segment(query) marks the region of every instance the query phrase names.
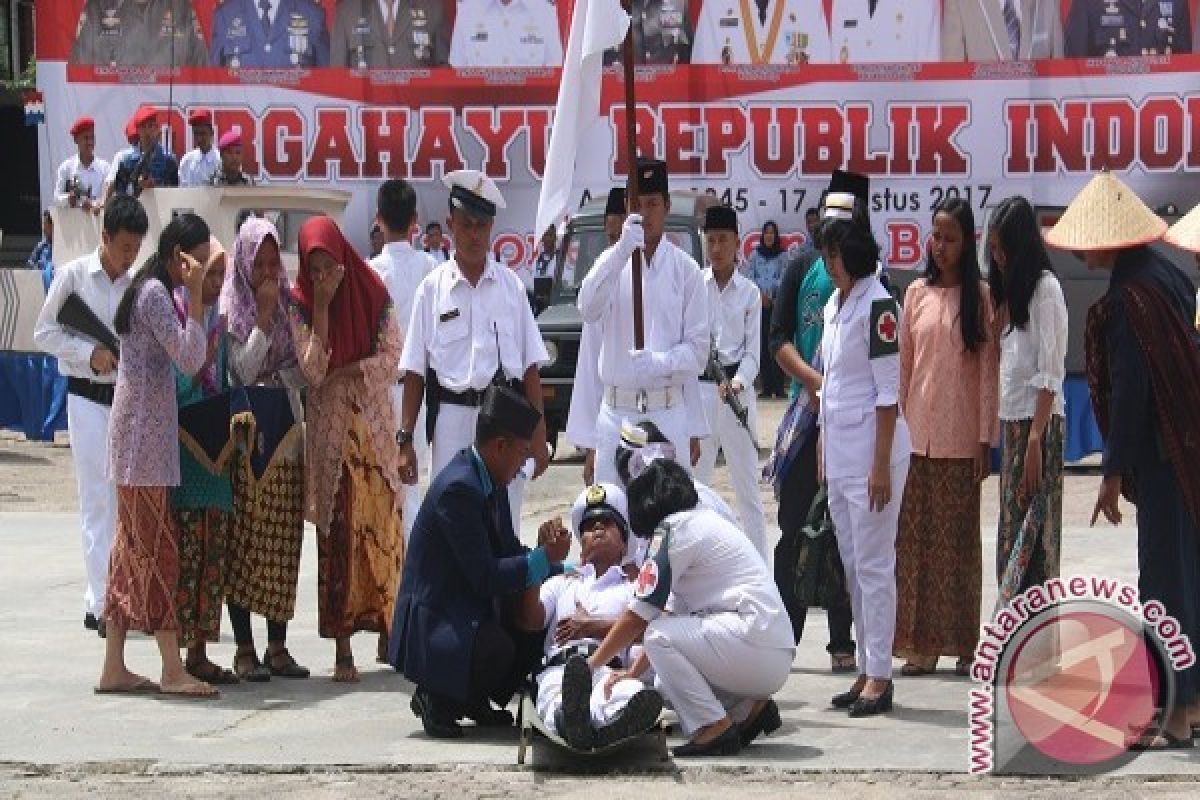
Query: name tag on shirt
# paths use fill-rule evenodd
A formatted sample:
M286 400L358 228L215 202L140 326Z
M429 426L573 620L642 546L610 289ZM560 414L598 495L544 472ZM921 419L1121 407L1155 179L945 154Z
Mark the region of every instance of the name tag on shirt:
M439 322L447 322L457 318L460 316L460 309L455 308L440 315Z

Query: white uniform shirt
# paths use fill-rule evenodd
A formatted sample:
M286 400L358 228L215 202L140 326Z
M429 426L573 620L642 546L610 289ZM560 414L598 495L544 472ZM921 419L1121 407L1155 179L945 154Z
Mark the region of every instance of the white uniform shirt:
M508 379L521 380L528 367L548 362L548 355L519 278L508 268L499 264L490 257L477 285L472 288L453 259L438 266L424 278L418 286L400 362L400 370L424 376L428 369L434 369L442 387L456 392L487 387L501 362ZM496 358L499 345L500 361Z
M210 147L207 153L202 152L197 147L185 153L179 164L179 181L181 187L189 187L206 186L210 184L213 177L221 166L221 159L216 147Z
M56 177L55 192L56 205L69 206L69 194L66 190L67 184L77 178L87 191L91 200L98 202L103 200L103 187L110 168L109 163L95 156L89 165L83 166L77 154L65 160L58 168Z
M711 322L712 335L716 342L719 360L723 366L739 364L735 378L745 387L751 387L758 374L761 337L761 295L755 284L736 270L723 290L719 287L711 266L703 271Z
M600 339L598 376L603 387L614 386L623 389L660 389L696 381L704 366L709 348L709 325L706 295L701 271L693 258L663 236L652 261L644 258L642 271L645 350L667 354L671 375L655 377L636 370L629 356L633 348L632 261L618 261L615 246L604 250L583 280L578 297L578 306L585 323L604 322Z
M869 11L869 0L833 0L831 32L832 60L842 63L893 63L938 62L941 56L940 29L940 4L926 0L878 0L873 16Z
M872 310L874 301L895 301L876 277L856 281L843 305L839 308L840 290L835 290L825 308L821 353L825 369L821 393L820 415L826 479L867 477L874 457L876 408L898 405L900 353L870 357ZM902 416L898 415L891 453L891 464L896 466L909 458L911 447L907 426ZM896 318L889 321L888 334L898 338L900 310L895 308Z
M416 293L421 282L436 266L432 256L414 248L406 241L385 243L382 252L368 262L377 273L387 288L392 301L393 317L399 330L406 338Z
M557 575L544 582L540 589L540 599L548 626L543 653L549 658L563 648L555 643L555 629L560 621L572 618L577 612L577 605L582 607L590 616L615 620L628 608L633 599L633 586L619 566L614 566L598 577L592 564L584 564L574 575ZM594 639L580 639L575 642L600 642Z
M578 448L596 449L598 445L596 426L602 403L602 388L599 382L597 367L600 342L603 337L602 323L586 323L582 325L580 342L576 362L576 370L573 383L565 433L569 441Z
M1063 386L1068 338L1068 313L1061 285L1053 273L1044 272L1038 282L1029 304L1029 321L1024 329L1005 330L1001 340L999 417L1004 420L1032 419L1036 410L1037 397L1040 390L1047 389L1055 392L1051 413L1065 417Z
M534 278L533 265L523 262L516 265L511 268L516 275L527 292L532 292L534 288Z
M750 65L754 64L801 65L805 63L830 63L832 56L823 3L818 0L769 0L764 24L760 19L756 0L729 0L725 3L708 0L701 7L692 54L692 63Z
M34 341L42 350L58 359L58 369L64 376L82 378L101 383L116 384L116 372L98 376L91 368L90 359L97 342L57 322L57 316L69 294L75 293L115 335L114 318L119 304L132 279L132 268L115 281L110 280L101 263L98 250L57 268L43 306L35 324Z
M789 650L795 648L791 624L774 581L764 561L744 534L735 526L713 511L693 510L672 515L665 520L666 532L653 537L637 580L631 610L646 621L654 620L663 613L669 597L672 614L701 616L724 615L732 622L724 628L728 633L754 645Z
M482 67L549 67L562 65L563 49L555 4L549 0L512 0L506 3L501 0L459 0L448 59L450 65L457 68Z

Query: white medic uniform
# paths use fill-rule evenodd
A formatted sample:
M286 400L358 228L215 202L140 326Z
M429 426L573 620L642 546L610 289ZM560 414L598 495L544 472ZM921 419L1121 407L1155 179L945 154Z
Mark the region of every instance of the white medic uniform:
M698 399L698 376L703 369L708 347L708 315L703 279L696 261L664 236L652 260L643 258L642 270L645 349L661 356L666 364L658 371L636 369L630 355L633 348L632 260L621 260L616 245L602 252L581 284L577 303L585 324L599 324L597 371L601 402L596 424L596 482L619 483L614 461L623 418L633 423L646 419L652 420L674 446L681 463L688 467L689 439L705 427L700 404L688 405L684 386L690 384ZM581 357L575 381L589 380L587 366Z
M432 369L440 386L453 392L477 391L481 398L500 366L507 380L522 380L527 368L548 362L548 355L519 277L490 257L477 285L472 288L453 258L439 265L423 279L416 290L399 369L427 377ZM430 481L458 452L473 444L479 408L442 401L431 440ZM520 476L508 486L514 529L519 535L523 480Z
M768 561L765 514L758 486L760 470L757 448L728 405L719 398L716 383L702 380L700 386L706 417L713 433L701 441L701 456L696 468L696 476L701 481L711 484L718 452L724 452L745 533L764 560ZM745 389L738 395L749 412L748 419L752 431L757 428L757 410L753 382L758 373L761 330L761 294L755 285L736 270L723 290L718 286L712 268L703 270L713 337L721 367L737 368L734 377Z
M802 65L806 63L827 63L831 61L829 34L822 0L768 0L764 23L755 0L708 0L701 7L691 59L693 64L774 65Z
M562 65L563 49L555 4L549 0L515 0L505 3L500 0L459 0L448 60L450 65L457 68L486 67L552 67Z
M110 553L116 524L116 485L106 477L108 431L111 403L105 404L69 391L67 398L68 427L80 501L83 549L87 582L84 600L85 611L101 619L107 583ZM58 370L67 378L88 381L92 390L115 386L116 372L98 376L90 367L90 359L97 342L61 325L56 318L66 298L72 293L77 294L99 319L115 333L114 318L120 301L131 282L132 269L113 282L104 270L97 251L56 268L47 296L35 325L34 339L39 348L58 359Z
M835 63L895 63L938 62L941 57L940 28L940 4L931 0L878 0L873 15L869 9L869 0L833 0L830 24L832 59Z
M55 195L56 205L64 207L69 206L69 194L65 188L76 178L89 193L89 197L95 204L103 201L103 187L110 168L109 162L94 156L92 162L86 166L81 163L79 156L75 154L60 164L56 173Z
M875 454L876 408L897 405L900 365L898 344L899 312L894 300L875 276L858 280L839 309L840 290L835 291L825 309L821 354L825 368L820 405L821 440L829 507L851 596L857 643L857 665L869 678L890 679L896 614L895 539L911 450L909 432L902 416L897 419L891 452L891 500L881 513L869 510L868 477Z
M402 340L406 339L414 299L418 286L435 266L433 257L412 247L409 242L386 242L381 253L368 262L385 283L392 301L393 315ZM407 488L403 511L404 534L407 542L429 480L429 445L425 430L426 410L422 404L413 433L413 446L416 454L419 473L418 483ZM396 420L402 419L403 380L404 375L402 370L398 382L391 390Z
M788 616L768 568L744 535L734 526L713 511L695 510L669 516L653 540L635 586L635 598L629 609L648 622L643 646L656 675L656 686L678 716L685 736L730 715L735 722L745 722L755 701L769 697L782 688L790 672L795 650ZM670 597L670 614L663 614Z
M206 153L194 148L185 153L179 163L179 176L180 188L209 186L213 177L221 166L221 159L217 149L214 145Z
M544 651L547 662L561 651L580 645L599 645L599 640L579 639L562 646L556 645L554 634L558 623L577 614L577 603L592 616L616 619L628 608L633 598L633 586L619 566L612 567L603 575L597 576L592 564L585 564L575 574L554 576L540 587L540 599L548 625ZM592 725L597 729L611 723L634 695L646 687L641 680L627 679L615 683L610 696L606 697L604 684L611 669L607 666L595 671L590 704ZM552 730L556 729L555 713L562 707L562 683L565 666L557 665L545 669L537 675L537 693L536 704L539 715ZM627 667L632 662L627 651L621 657L622 665Z

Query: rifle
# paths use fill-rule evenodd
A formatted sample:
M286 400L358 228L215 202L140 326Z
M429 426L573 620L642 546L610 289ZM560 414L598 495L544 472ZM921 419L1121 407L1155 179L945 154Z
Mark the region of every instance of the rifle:
M75 200L75 207L82 207L84 201L92 199L90 191L77 176L73 176L65 181L63 192Z
M748 410L738 395L731 389L725 392L723 400L747 434L757 451L759 447L756 436L749 423ZM718 395L720 395L719 386L730 383L719 360L715 337L713 336L703 376L705 380L714 382L718 388Z
M85 303L77 293L71 292L65 300L56 318L59 323L89 337L112 352L114 356L119 356L119 341L116 336Z

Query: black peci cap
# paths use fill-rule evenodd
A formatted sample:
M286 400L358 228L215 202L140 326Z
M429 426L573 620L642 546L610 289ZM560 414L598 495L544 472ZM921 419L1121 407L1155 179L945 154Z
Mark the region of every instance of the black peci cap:
M653 159L639 159L637 163L637 190L639 195L648 194L665 194L669 192L667 167L664 161Z
M828 193L848 193L852 194L866 205L870 198L870 181L867 176L860 174L838 169L832 175L828 189Z
M739 229L736 212L730 207L722 205L715 205L709 207L706 211L703 229L706 232L720 230L729 230L737 235Z
M608 194L605 210L605 216L612 215L619 215L623 216L627 213L626 190L622 187L613 187Z
M492 421L496 426L521 439L531 439L542 415L521 395L507 387L492 385L487 390L484 396L479 415Z

